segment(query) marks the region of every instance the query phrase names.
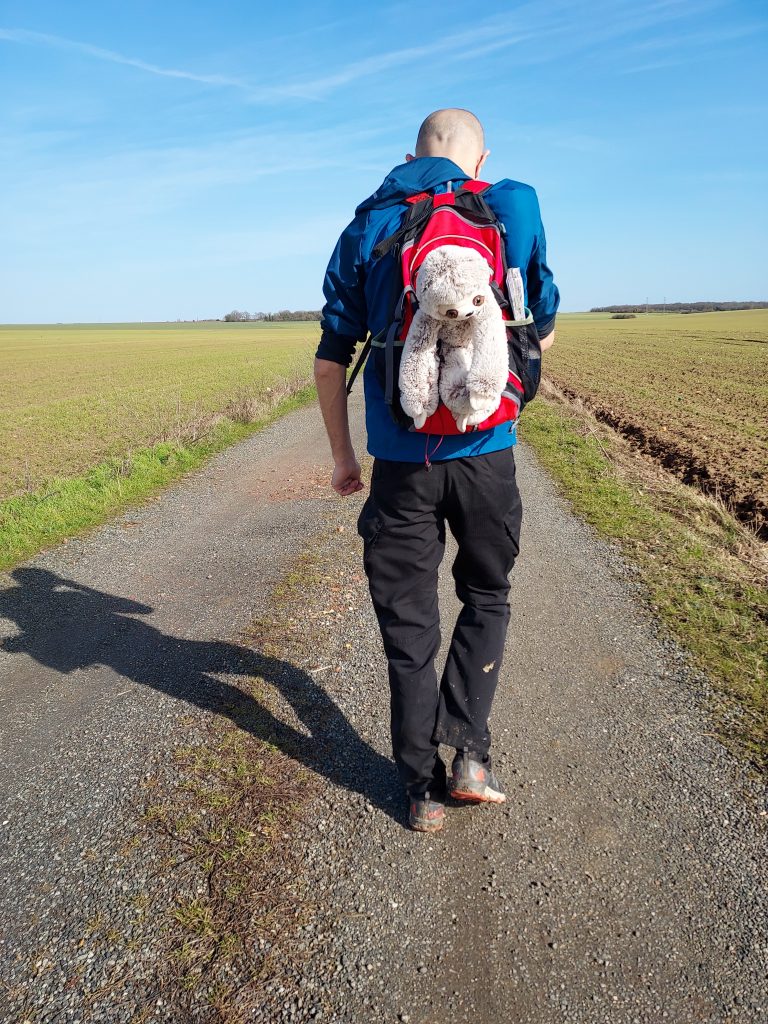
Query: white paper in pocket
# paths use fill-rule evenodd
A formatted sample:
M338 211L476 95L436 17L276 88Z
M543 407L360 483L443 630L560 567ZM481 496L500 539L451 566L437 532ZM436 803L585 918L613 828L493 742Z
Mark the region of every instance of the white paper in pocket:
M517 321L525 319L525 301L523 283L520 267L512 267L507 270L506 279L507 291L512 307L512 311L513 319Z

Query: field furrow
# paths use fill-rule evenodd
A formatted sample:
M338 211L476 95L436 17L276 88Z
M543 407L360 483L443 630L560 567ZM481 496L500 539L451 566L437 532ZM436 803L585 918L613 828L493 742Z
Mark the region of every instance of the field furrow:
M749 310L736 312L681 315L652 314L629 320L613 320L607 315L566 315L559 318L557 342L546 361L546 374L568 397L581 399L591 411L685 481L721 498L740 520L753 526L760 536L768 536L768 310Z

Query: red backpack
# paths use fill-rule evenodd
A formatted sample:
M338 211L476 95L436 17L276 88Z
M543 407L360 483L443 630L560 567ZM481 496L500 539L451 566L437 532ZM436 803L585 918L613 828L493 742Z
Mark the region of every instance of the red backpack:
M489 264L490 284L507 325L509 360L508 380L498 409L481 423L467 428L467 432L488 429L503 423L515 424L524 405L534 397L540 380L541 350L536 329L529 311L523 308L522 283L519 271L507 271L503 237L505 229L482 196L491 185L468 179L458 190L434 195L422 192L405 200L409 207L401 228L377 245L373 252L373 259L393 257L393 300L389 326L376 336L368 338L347 385L348 394L369 352L373 352L374 366L392 416L399 425L415 431L412 419L401 408L397 383L404 342L418 305L415 289L415 278L424 259L432 250L446 244L473 247ZM442 402L417 432L444 435L460 433L450 410ZM513 318L513 307L517 307L518 319ZM508 288L517 294L507 294Z

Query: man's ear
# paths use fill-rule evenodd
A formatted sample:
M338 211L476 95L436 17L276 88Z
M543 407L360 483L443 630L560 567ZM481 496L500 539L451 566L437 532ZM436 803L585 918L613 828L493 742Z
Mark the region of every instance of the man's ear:
M480 174L483 167L487 159L490 154L490 150L485 150L479 160L476 166L475 173L475 180L479 179Z
M415 158L413 154L407 153L405 158L406 162L410 162L414 160Z

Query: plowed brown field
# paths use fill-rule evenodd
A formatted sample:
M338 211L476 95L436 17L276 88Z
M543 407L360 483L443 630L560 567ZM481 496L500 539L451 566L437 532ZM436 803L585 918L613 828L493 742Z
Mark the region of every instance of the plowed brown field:
M768 538L768 309L696 314L650 314L627 320L612 320L609 314L565 314L558 318L556 346L545 356L545 375L569 396L578 397L596 414L685 481L721 497L739 519L754 526L760 535Z

